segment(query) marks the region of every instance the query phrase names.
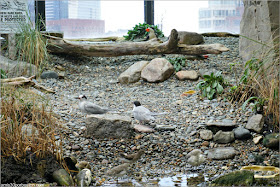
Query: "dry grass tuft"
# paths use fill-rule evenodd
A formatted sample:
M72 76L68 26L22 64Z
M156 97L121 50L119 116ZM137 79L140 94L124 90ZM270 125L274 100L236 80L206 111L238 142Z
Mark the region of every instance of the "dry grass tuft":
M27 90L20 88L1 86L1 114L0 118L1 128L1 158L10 157L10 156L14 157L17 162L25 162L27 152L35 154L37 158L45 158L49 154L53 154L59 162L62 160L62 144L58 144L55 137L58 129L57 120L53 116L51 109L48 109L47 101L42 97L31 92L31 90ZM30 130L23 130L28 126Z
M279 70L280 66L279 59L279 38L275 38L272 45L267 44L266 46L273 46L263 54L257 59L253 58L246 63L244 74L241 78L240 83L235 91L233 95L233 99L243 103L251 97L256 97L251 101L255 101L255 104L262 105L264 110L262 111L265 116L271 115L273 118L274 131L279 131L279 120L280 116L279 109L280 100L279 91L280 86L279 81Z

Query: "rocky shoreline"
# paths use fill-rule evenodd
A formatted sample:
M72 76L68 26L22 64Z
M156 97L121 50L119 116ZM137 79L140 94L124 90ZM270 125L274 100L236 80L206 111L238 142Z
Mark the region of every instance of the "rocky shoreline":
M189 90L194 90L198 81L180 81L173 75L166 81L159 83L149 83L141 80L131 84L118 84L118 76L134 63L141 60L150 60L162 56L142 55L134 56L128 56L104 58L100 57L73 57L51 56L49 69L64 74L64 79L42 79L37 81L42 85L54 90L56 94L44 94L53 106L54 113L58 115L64 128L63 133L65 138L56 140L62 143L64 150L65 156L74 156L79 161L84 160L90 163L96 184L104 178L106 171L120 164L119 153L132 153L144 148L145 154L127 172L128 177L148 184L150 180L157 180L163 177L169 177L181 174L193 173L193 167L187 163L186 155L194 149L200 149L207 159L194 173L203 172L206 180L211 181L219 176L239 169L243 166L255 164L260 165L265 164L255 159L257 155L270 164L275 160L279 160L279 150L275 150L265 147L261 144L255 144L252 138L262 135L249 130L250 138L234 138L225 144L207 137L207 125L218 122L223 125L232 124L232 128L246 126L250 117L254 115L250 109L242 111L240 106L228 102L225 98L221 97L213 100L201 99L198 92L188 97L181 97L182 93ZM132 117L131 111L133 107L133 101L138 100L153 112L166 112L167 114L158 117L151 127L158 125L175 127L167 129L158 129L152 133L143 133L137 132L133 138L125 139L102 139L86 136L86 115L81 113L78 107L78 100L73 98L81 94L85 94L89 100L99 105L116 109L123 115ZM186 66L182 70L209 71L222 71L225 78L233 85L242 73L242 66L238 51L239 38L223 37L205 37L206 43L221 43L231 50L218 55L211 55L206 59L187 60ZM174 57L182 55L167 55L164 57ZM105 183L114 178L107 178ZM137 122L133 119L133 123Z

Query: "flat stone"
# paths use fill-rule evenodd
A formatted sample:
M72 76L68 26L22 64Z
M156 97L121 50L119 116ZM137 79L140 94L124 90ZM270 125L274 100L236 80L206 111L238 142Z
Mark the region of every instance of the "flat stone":
M194 80L194 81L198 79L198 77L199 77L197 72L193 70L187 70L183 71L180 71L175 74L175 75L177 79L182 81L187 80Z
M117 114L105 113L107 114L97 115L89 115L87 116L85 121L87 130L86 131L87 136L92 136L98 138L129 138L133 136L134 136L134 131L131 124L131 118L127 116L122 116Z
M135 124L134 127L135 131L140 132L146 133L150 133L155 132L155 130L145 125Z
M222 119L224 120L215 121L211 120L206 123L207 129L210 129L214 134L218 132L219 130L226 131L230 131L237 127L238 125L235 123L230 119Z
M214 148L209 150L208 153L208 157L209 159L220 160L229 159L234 158L234 157L236 154L236 150L232 147L224 147L222 148Z
M177 126L167 125L156 125L155 129L161 131L174 131L176 127Z

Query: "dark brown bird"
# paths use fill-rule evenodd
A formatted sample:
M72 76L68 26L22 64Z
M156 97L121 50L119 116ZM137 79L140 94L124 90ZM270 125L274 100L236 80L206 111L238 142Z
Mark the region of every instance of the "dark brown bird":
M140 150L136 153L131 154L121 153L120 154L122 158L120 159L124 162L129 163L133 163L140 159L141 157L145 152L142 148L141 150Z

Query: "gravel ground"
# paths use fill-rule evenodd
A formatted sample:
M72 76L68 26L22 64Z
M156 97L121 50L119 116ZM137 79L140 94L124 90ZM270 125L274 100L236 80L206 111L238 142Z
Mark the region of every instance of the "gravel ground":
M226 160L209 160L201 166L199 172L203 171L206 180L211 180L222 174L237 170L246 165L251 164L248 158L250 154L260 154L268 161L272 155L276 155L280 153L255 144L250 140L241 141L237 140L230 144L217 144L211 141L207 143L199 137L198 129L203 129L209 120L215 120L230 119L242 126L246 124L249 117L254 114L249 110L245 112L241 111L240 107L233 105L223 98L214 99L210 101L201 99L198 94L183 98L179 97L184 91L194 90L198 81L179 81L174 76L161 83L149 83L142 81L133 84L123 85L117 82L118 76L137 60L149 60L161 56L143 55L135 55L109 58L93 57L87 57L77 58L73 57L51 56L51 63L50 68L59 65L65 68L65 79L41 79L39 83L56 91L55 95L47 94L55 112L60 118L65 128L64 132L65 138L61 140L65 151L65 156L75 156L79 161L84 160L89 161L97 184L107 170L120 164L119 157L120 152L131 153L140 148L144 148L146 152L139 161L134 164L127 174L130 179L142 180L146 184L154 184L153 180L158 182L163 177L169 177L193 173L193 167L186 163L186 154L195 148L199 148L206 154L207 150L216 147L233 146L238 152L234 159ZM157 117L156 124L177 126L174 131L158 131L152 134L138 133L134 139L105 139L101 140L84 137L85 127L85 116L78 108L78 100L73 98L81 94L85 94L89 100L99 105L117 109L128 116L133 107L132 101L138 100L153 112L167 112L167 114ZM223 38L205 37L206 43L222 43L231 50L218 55L210 54L208 59L200 60L188 60L185 69L190 70L212 69L221 70L226 79L231 83L235 83L235 77L240 77L242 70L238 50L239 38ZM105 183L113 182L112 178L106 177ZM182 56L180 55L166 55L166 57ZM232 63L237 64L231 68ZM78 145L82 149L76 149Z

